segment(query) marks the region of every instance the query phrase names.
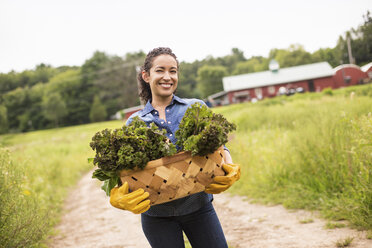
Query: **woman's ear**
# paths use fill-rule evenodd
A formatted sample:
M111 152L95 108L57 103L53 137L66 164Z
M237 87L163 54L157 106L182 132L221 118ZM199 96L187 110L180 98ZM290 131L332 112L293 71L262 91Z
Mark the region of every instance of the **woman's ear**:
M149 78L148 71L147 73L144 69L142 72L142 79L147 83L149 83L150 79Z

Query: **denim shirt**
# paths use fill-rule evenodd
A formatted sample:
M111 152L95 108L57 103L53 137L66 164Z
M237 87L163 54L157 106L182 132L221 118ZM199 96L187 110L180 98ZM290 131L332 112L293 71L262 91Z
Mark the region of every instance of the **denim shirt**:
M133 117L138 116L149 125L152 121L161 129L165 129L167 132L167 137L175 144L176 142L175 133L179 128L180 122L189 106L197 102L199 102L205 105L204 101L197 99L182 99L174 95L170 104L165 108L166 120L160 119L158 111L154 109L149 100L143 109L131 115L128 119L126 125L131 124ZM195 194L169 202L164 203L153 206L147 211L144 214L151 216L156 216L160 217L185 215L196 211L209 202L213 201L213 195L204 192L200 192Z

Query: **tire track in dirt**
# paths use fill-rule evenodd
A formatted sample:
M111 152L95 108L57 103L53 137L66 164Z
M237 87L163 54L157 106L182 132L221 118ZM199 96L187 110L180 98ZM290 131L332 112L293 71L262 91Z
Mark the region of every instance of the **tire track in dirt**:
M294 212L286 210L281 206L264 206L250 203L239 196L233 196L226 193L215 196L214 205L223 227L229 245L235 248L309 248L318 247L323 248L336 247L335 243L348 237L355 237L350 247L361 248L372 247L372 240L368 240L365 233L346 228L328 230L324 229L325 221L318 218L311 213L303 210ZM100 188L100 184L97 180L93 180L90 172L83 176L76 188L70 194L65 203L63 216L60 223L56 228L58 234L50 239L48 246L54 248L64 248L68 247L81 248L99 247L106 248L146 248L150 247L141 229L140 216L127 211L122 211L113 207L109 203L109 199ZM302 225L299 221L311 218L314 222Z

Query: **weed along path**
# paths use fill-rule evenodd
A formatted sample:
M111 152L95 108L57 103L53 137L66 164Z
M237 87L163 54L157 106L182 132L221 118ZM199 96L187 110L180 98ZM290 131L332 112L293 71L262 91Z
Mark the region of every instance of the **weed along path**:
M215 196L214 205L222 224L229 246L235 248L278 248L337 247L337 242L341 244L352 238L352 243L347 247L356 247L361 248L372 247L372 240L366 238L366 233L346 228L325 229L326 221L316 218L312 213L304 211L289 211L280 206L264 206L250 203L239 196L230 196L226 193ZM140 216L113 208L96 180L91 179L91 172L83 177L67 199L64 208L64 213L60 223L56 228L58 233L50 240L49 247L58 248L72 247L77 248L89 247L126 248L150 248L141 228Z

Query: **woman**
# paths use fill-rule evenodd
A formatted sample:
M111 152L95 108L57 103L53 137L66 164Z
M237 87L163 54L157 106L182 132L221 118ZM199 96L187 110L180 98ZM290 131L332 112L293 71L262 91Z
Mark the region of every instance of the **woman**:
M184 248L183 231L193 247L208 248L226 248L227 244L219 221L212 204L213 194L222 192L231 186L240 176L240 166L232 164L230 153L225 149L226 164L222 167L228 175L214 178L214 182L206 187L205 192L201 192L179 199L150 207L149 194L141 188L128 194L128 183L124 183L121 187L116 187L111 191L110 202L116 208L132 211L137 214L141 213L142 229L151 246L155 248ZM168 138L175 144L175 133L186 110L191 104L197 102L206 103L197 99L181 99L173 94L177 90L179 65L177 58L171 49L159 47L154 49L147 54L144 64L138 75L138 79L140 83L140 97L147 103L143 109L135 113L128 119L127 124L131 122L133 117L138 116L148 124L153 122L162 129L166 129Z

